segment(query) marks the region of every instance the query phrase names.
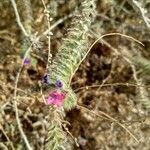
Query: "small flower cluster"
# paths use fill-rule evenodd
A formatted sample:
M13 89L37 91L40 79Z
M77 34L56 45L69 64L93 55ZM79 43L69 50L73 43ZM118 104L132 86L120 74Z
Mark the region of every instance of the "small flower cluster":
M42 80L43 82L44 83L50 85L51 84L48 74L45 74ZM58 88L62 88L63 86L62 82L60 80L56 80L55 86Z
M63 102L65 98L66 94L59 90L54 90L56 91L52 91L47 98L47 104L49 105L53 104L52 105L59 107L62 106ZM43 82L44 83L50 85L50 80L48 74L45 74L42 80ZM63 85L61 81L59 80L57 80L55 84L56 88L58 88L58 89L63 87ZM25 64L23 65L29 65L31 63L29 58L26 58L23 63Z
M53 105L58 107L62 106L64 100L66 96L66 93L65 93L60 90L63 86L63 83L59 80L57 80L55 84L55 86L57 89L51 92L50 93L48 97L47 98L47 104L49 105ZM45 74L42 80L43 82L44 83L50 85L51 84L48 74Z

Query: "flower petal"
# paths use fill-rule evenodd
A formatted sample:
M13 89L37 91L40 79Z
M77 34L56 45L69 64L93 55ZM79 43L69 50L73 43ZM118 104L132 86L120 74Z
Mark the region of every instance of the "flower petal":
M30 64L30 59L29 58L25 58L24 63L23 61L24 65L26 65Z
M57 88L61 88L63 85L61 81L59 80L56 81L56 86Z
M59 107L63 105L63 102L65 98L65 94L60 91L54 91L50 93L47 99L47 104L51 104L56 106Z

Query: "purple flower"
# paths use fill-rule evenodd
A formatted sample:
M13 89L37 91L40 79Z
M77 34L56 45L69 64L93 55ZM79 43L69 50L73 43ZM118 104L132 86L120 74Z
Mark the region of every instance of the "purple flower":
M50 93L47 99L47 104L51 104L56 106L59 107L63 105L63 102L65 98L66 94L65 94L60 91L54 91Z
M48 74L45 74L43 78L44 79L42 79L45 84L50 84L50 80Z
M30 60L29 58L25 58L24 63L23 61L24 65L29 65L31 61Z
M56 85L57 88L61 88L63 85L61 81L59 80L57 80L55 85Z

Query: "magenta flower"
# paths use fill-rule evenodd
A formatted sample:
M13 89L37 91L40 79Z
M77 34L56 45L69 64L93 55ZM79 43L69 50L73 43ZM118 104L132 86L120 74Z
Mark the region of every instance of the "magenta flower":
M65 94L60 91L54 91L50 93L47 99L47 104L51 104L57 106L58 107L62 106L63 102L65 98L66 94Z

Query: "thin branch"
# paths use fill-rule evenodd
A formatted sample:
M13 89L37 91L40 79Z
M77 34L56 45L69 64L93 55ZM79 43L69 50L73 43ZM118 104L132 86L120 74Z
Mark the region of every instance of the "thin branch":
M43 36L48 35L49 32L50 34L50 30L51 31L57 27L58 25L62 23L69 18L70 18L74 15L72 14L67 15L69 16L65 16L65 17L58 20L56 22L50 26L50 28L43 32L41 35L37 36L37 38L38 40L42 38Z
M17 74L15 82L14 97L14 104L16 119L18 126L18 128L23 139L26 145L29 150L33 150L32 149L26 136L22 128L21 123L19 117L18 109L17 104L17 88L20 75L24 64L24 62L27 56L31 49L32 45L28 48L28 49L25 54L20 68Z
M77 147L79 147L79 145L76 138L75 138L66 126L67 125L62 124L62 125L65 130L70 136L74 141Z
M140 99L141 103L145 105L144 106L147 108L150 108L149 102L147 94L143 94L146 93L147 93L145 89L146 87L148 88L149 86L146 86L142 85L141 79L138 79L137 75L136 68L133 63L132 58L133 57L129 55L131 54L127 52L128 56L125 55L120 53L120 55L124 60L128 62L131 68L133 73L133 77L137 84L134 86L138 88L141 98ZM102 43L103 41L104 43L105 44L115 52L115 58L117 54L118 56L118 51L112 46L108 43L102 39ZM90 31L94 36L98 38L98 36L92 31ZM103 83L100 85L100 89L102 87ZM103 81L105 81L104 79Z
M109 86L125 86L130 87L128 86L137 87L145 87L149 88L150 86L146 86L142 85L144 86L138 84L126 83L109 83L111 84L106 84L100 85L102 84L93 85L89 85L78 88L73 91L76 92L77 92L84 89L88 90L90 88L99 88L100 86L104 87Z
M74 15L73 14L69 14L71 15L65 16L65 17L58 20L52 25L51 24L50 29L46 30L43 34L43 35L47 35L49 32L50 31L57 27L58 25L62 23L69 18L70 18Z
M46 106L47 102L43 94L43 89L41 83L39 84L40 86L40 90L41 96L43 100L43 101L45 104Z
M118 33L109 33L101 36L96 40L95 41L90 47L82 59L79 63L76 69L73 74L72 73L69 83L70 86L73 77L76 72L81 64L87 56L91 50L94 45L105 37L110 36L116 35L126 37L124 38L130 39L134 41L143 46L144 46L144 44L138 40L130 36L124 34Z
M114 63L113 63L118 56L116 55L112 60L111 62L112 66L111 64L111 69L107 77L104 79L103 80L101 84L97 90L98 91L100 91L104 84L109 80L111 76L115 66Z
M20 18L17 7L15 0L10 0L14 9L14 10L16 17L17 22L20 28L26 37L30 37L29 36L24 27L22 23L21 22Z
M139 10L145 23L150 30L150 19L146 16L146 12L148 12L141 6L142 4L141 3L135 0L132 0L133 3Z
M12 150L16 150L15 149L12 142L10 140L10 138L9 138L4 130L2 125L0 123L0 130L2 131L10 145Z
M33 19L33 15L31 5L31 0L22 0L24 5L23 4L23 8L21 9L25 9L25 12L23 14L24 20L24 24L25 28L29 35L30 34L32 33L32 27Z
M129 129L128 129L122 124L117 120L104 112L99 110L98 112L109 119L106 120L111 120L120 126L128 133L139 143L139 140L133 135ZM77 107L85 110L95 115L96 115L96 116L101 118L101 116L93 111L88 109L89 108L84 107L80 105L77 105Z
M52 55L51 52L51 37L52 33L50 31L50 22L51 20L49 12L44 1L45 0L42 0L43 5L44 7L44 11L47 21L48 31L47 35L48 41L48 57L46 69L48 69L50 64L51 64Z

